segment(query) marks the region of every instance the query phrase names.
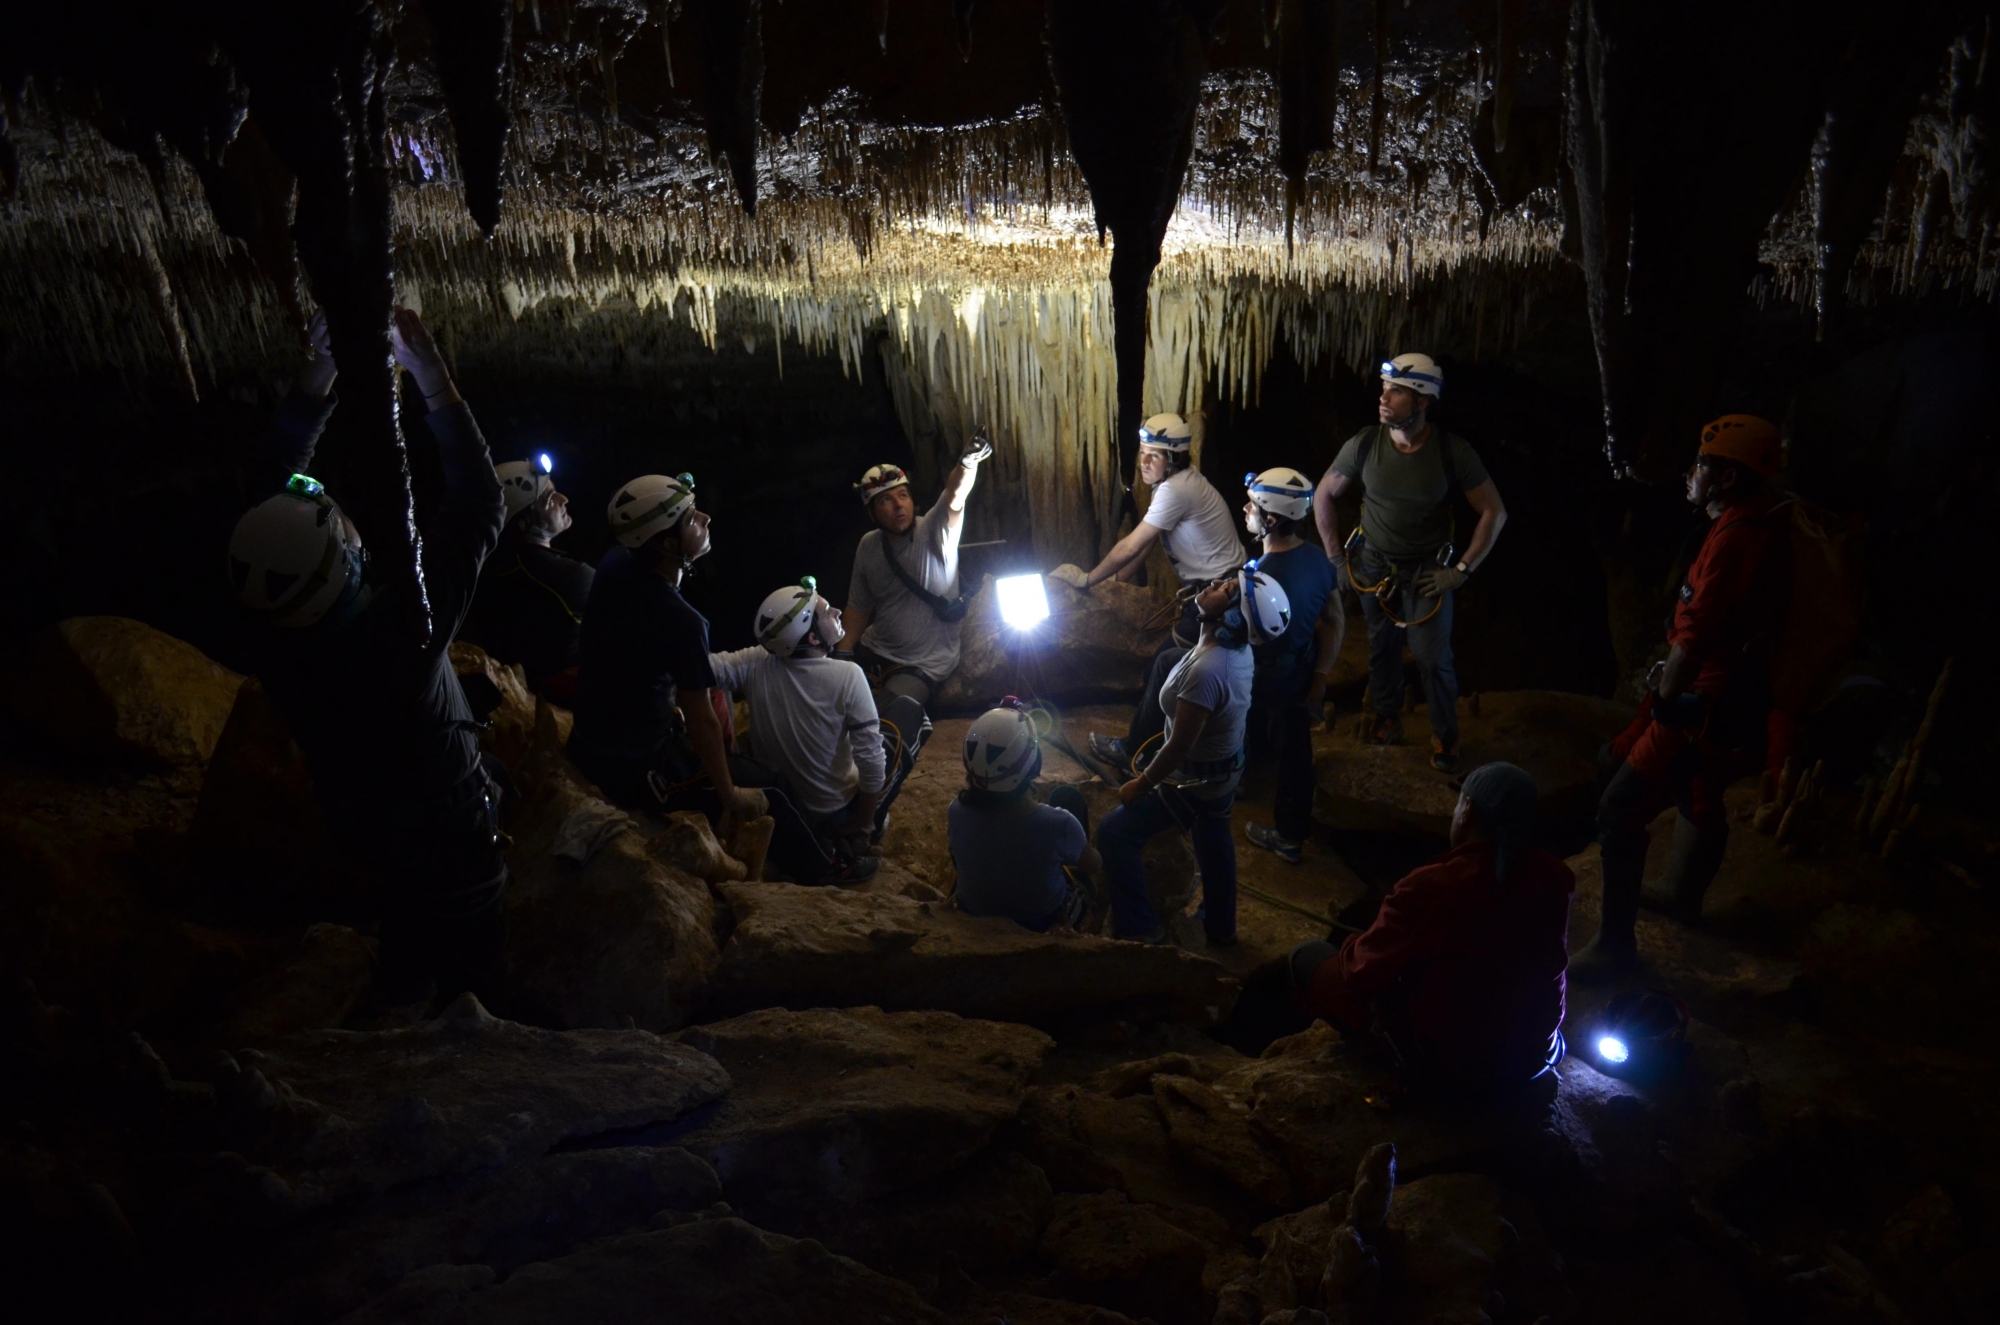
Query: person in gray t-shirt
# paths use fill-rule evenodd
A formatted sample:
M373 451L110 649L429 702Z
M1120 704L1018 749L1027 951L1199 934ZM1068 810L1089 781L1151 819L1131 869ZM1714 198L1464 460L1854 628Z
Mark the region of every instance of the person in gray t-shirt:
M1173 667L1161 689L1161 703L1168 715L1162 747L1143 771L1119 788L1120 805L1106 816L1097 833L1117 936L1155 943L1165 936L1165 925L1148 898L1142 854L1146 842L1158 833L1177 826L1190 832L1202 880L1202 919L1209 944L1224 947L1236 942L1236 859L1230 816L1243 762L1242 746L1254 670L1246 627L1236 603L1241 579L1233 577L1215 582L1196 596L1199 642Z
M1427 355L1406 353L1382 365L1377 425L1358 432L1345 443L1317 486L1312 505L1325 549L1341 587L1359 590L1368 628L1370 651L1369 706L1373 714L1365 736L1371 744L1400 744L1404 685L1402 654L1405 638L1416 658L1425 693L1433 737L1432 766L1449 773L1458 769L1457 683L1451 645L1454 595L1490 552L1508 515L1496 487L1476 453L1464 440L1432 424L1427 416L1442 391L1442 371ZM1354 558L1348 558L1335 503L1356 482L1362 485L1364 498ZM1461 490L1479 517L1466 543L1456 545L1452 501Z
M906 473L895 465L874 465L854 487L876 528L863 535L856 553L844 617L859 662L879 692L908 696L927 706L933 689L957 668L959 657L959 549L966 501L976 481L978 463L991 454L991 445L977 434L948 477L938 501L919 517Z

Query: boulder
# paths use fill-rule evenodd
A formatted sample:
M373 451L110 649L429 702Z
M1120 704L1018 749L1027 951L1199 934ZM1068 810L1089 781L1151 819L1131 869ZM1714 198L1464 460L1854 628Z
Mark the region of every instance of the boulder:
M1047 1036L1023 1026L966 1019L944 1012L890 1012L864 1007L800 1012L771 1009L682 1031L678 1039L722 1064L735 1084L726 1099L676 1141L713 1164L732 1203L758 1221L784 1228L823 1212L914 1188L964 1165L1019 1114L1029 1078L1053 1044Z
M220 1065L215 1086L227 1147L257 1167L261 1194L275 1214L310 1210L349 1196L378 1195L404 1183L522 1162L562 1142L676 1119L727 1092L730 1078L714 1058L641 1030L550 1031L495 1019L468 993L432 1022L383 1032L316 1031L294 1036L265 1051L247 1050Z
M37 635L11 667L3 687L9 717L68 754L90 762L120 763L198 783L228 719L242 677L207 658L195 647L134 620L118 617L69 617Z
M559 1321L591 1321L594 1325L653 1324L666 1319L705 1325L770 1325L774 1322L813 1322L817 1325L948 1325L949 1318L926 1304L913 1287L828 1251L822 1244L767 1232L732 1216L693 1220L600 1243L558 1259L522 1267L501 1284L466 1294L463 1289L403 1294L395 1310L367 1308L347 1320L466 1325L544 1325Z
M1063 1296L1076 1297L1158 1322L1205 1322L1208 1318L1201 1289L1201 1273L1209 1250L1203 1241L1174 1223L1158 1207L1130 1201L1121 1191L1059 1197L1055 1216L1042 1236L1041 1255L1054 1269Z
M1588 819L1594 810L1598 750L1631 721L1630 706L1590 696L1548 690L1484 694L1460 700L1461 768L1466 773L1486 762L1505 760L1522 766L1535 778L1541 794L1540 811L1544 823ZM1425 710L1403 714L1405 737L1401 745L1384 747L1363 744L1358 730L1367 717L1342 721L1336 730L1315 737L1317 783L1314 818L1334 828L1373 831L1414 831L1445 837L1456 801L1458 775L1441 774L1430 766L1431 732Z
M764 1006L829 1007L869 1003L892 1009L925 1008L1046 1026L1118 1019L1164 1019L1213 1025L1232 1009L1239 987L1216 963L1175 948L1113 941L1066 931L1037 934L1003 919L970 917L944 905L902 897L780 884L723 883L716 887L735 920L711 989L717 1009L732 1011Z
M1034 694L1059 701L1137 696L1143 688L1146 670L1170 630L1174 618L1152 588L1110 581L1086 594L1044 576L1050 618L1023 634L1001 621L992 576L987 575L974 597L960 630L960 662L957 670L936 690L930 707L936 711L985 709L1007 693L1026 693L1025 676L1034 676Z
M982 1273L1020 1262L1032 1255L1054 1212L1055 1198L1044 1171L1015 1151L989 1153L929 1183L836 1211L805 1226L831 1249L884 1272L912 1279L937 1273L939 1266L954 1262L964 1271Z
M310 926L294 952L277 967L257 978L236 996L214 1036L216 1042L229 1047L266 1045L296 1032L339 1027L365 996L375 976L376 942L345 926L323 922Z
M482 735L482 745L518 778L525 776L536 739L537 698L528 690L522 666L501 664L478 646L461 640L450 645L449 657L475 715L490 724Z
M482 1265L503 1278L522 1265L563 1255L586 1241L641 1228L661 1210L696 1211L712 1206L722 1196L713 1169L680 1148L636 1146L545 1154L513 1167L413 1185L377 1198L347 1203L290 1231L271 1256L275 1291L258 1306L261 1319L328 1321L391 1291L410 1274L435 1264Z
M512 822L511 869L505 963L514 994L540 1018L569 1028L635 1026L660 1031L676 1030L691 1018L720 959L714 932L716 909L708 884L654 858L644 832L629 819L611 826L582 864L555 854L556 840L573 814L597 801L594 791L558 753L529 761L541 771L534 789Z

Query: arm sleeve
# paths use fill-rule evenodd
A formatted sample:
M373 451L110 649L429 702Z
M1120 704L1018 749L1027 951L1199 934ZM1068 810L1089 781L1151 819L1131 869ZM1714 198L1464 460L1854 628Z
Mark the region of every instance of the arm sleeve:
M504 498L487 446L469 407L462 403L434 410L426 422L437 442L445 476L444 500L422 530L424 578L435 618L456 627L465 615L477 583L480 567L497 545L505 520Z
M1667 643L1683 648L1699 661L1727 631L1727 626L1754 590L1757 531L1738 525L1711 533L1689 570L1685 585L1691 592L1676 607Z
M953 513L947 500L941 496L920 519L920 542L941 560L945 560L949 552L956 549L961 538L964 526L963 511Z
M1365 1027L1373 1017L1368 1001L1382 992L1426 953L1425 910L1420 888L1415 886L1424 874L1421 869L1400 881L1385 899L1373 924L1362 934L1347 938L1336 955L1317 971L1304 1001L1310 1013L1353 1027Z
M874 550L880 538L865 534L859 541L850 580L847 605L871 614L875 612L876 604L864 568L865 559L872 556L880 557L880 553Z
M678 602L676 611L665 624L667 642L664 659L678 689L683 691L710 690L717 687L715 673L710 661L708 625L706 619L684 602Z
M864 674L856 664L843 664L848 677L843 705L845 727L858 775L858 788L864 792L879 792L886 784L886 752L878 712Z
M1079 861L1088 845L1088 838L1080 822L1066 810L1053 807L1043 807L1060 816L1061 821L1057 826L1057 854L1064 864L1074 865Z
M1490 475L1478 454L1464 439L1454 435L1451 440L1453 460L1461 490L1466 491L1479 487L1490 480Z
M709 654L709 666L714 683L717 687L734 692L741 690L761 660L767 660L773 656L761 646L752 646L738 651Z
M1170 532L1177 527L1184 515L1184 503L1178 485L1168 482L1154 489L1143 522L1165 532Z
M1363 458L1362 449L1363 439L1369 435L1368 430L1363 430L1348 439L1341 447L1329 468L1331 472L1338 473L1352 480L1359 481L1362 477Z
M319 438L337 403L337 396L330 394L325 400L317 400L294 386L287 394L273 418L262 443L263 463L270 470L267 481L272 490L281 489L292 474L309 472Z

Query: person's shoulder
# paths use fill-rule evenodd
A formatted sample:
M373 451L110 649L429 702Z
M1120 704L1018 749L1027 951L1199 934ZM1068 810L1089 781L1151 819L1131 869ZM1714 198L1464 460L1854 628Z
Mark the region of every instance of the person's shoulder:
M1531 874L1539 886L1567 895L1576 889L1575 873L1565 860L1544 848L1532 847L1522 853L1521 863Z

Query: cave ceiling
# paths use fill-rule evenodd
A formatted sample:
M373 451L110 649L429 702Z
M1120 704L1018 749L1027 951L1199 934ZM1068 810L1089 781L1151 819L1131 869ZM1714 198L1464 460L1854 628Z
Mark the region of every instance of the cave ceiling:
M326 306L341 344L375 346L389 298L420 303L460 354L495 354L550 325L609 344L649 318L692 326L713 344L725 325L759 326L852 366L879 351L911 407L994 422L1008 444L1050 455L1038 483L1086 488L1093 522L1114 524L1122 458L1143 409L1198 406L1208 389L1250 398L1280 335L1306 365L1361 364L1408 341L1474 355L1512 342L1541 298L1578 300L1596 341L1613 467L1643 467L1656 434L1680 426L1721 348L1709 325L1750 292L1837 318L1844 303L1941 289L1990 300L2000 259L1984 140L1999 74L1986 72L1992 18L1982 4L1752 1L1656 6L1582 0L318 0L277 7L236 0L21 7L0 26L6 133L0 144L0 348L9 374L113 375L199 393L232 374L288 358L310 307ZM382 465L404 470L386 376L361 407L380 416ZM408 525L402 490L372 520Z

